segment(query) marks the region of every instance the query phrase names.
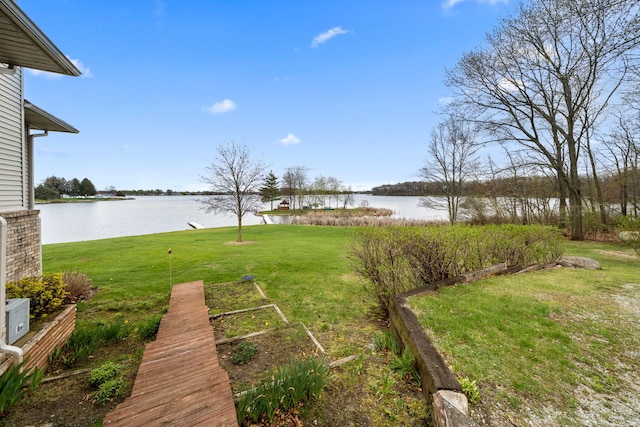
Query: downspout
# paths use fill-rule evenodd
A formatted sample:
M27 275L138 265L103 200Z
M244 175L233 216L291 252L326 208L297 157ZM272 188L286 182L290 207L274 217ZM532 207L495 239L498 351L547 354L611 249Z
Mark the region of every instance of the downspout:
M29 184L28 193L28 209L33 210L35 206L35 197L34 168L34 143L33 139L37 137L43 137L48 135L48 131L46 129L43 133L35 134L28 134L27 141L28 145L27 149L29 154L28 157L28 165L29 175L28 180Z
M18 364L22 362L23 358L23 352L21 348L9 345L6 342L6 257L7 223L5 219L0 216L0 311L0 353L8 353L14 357L14 364Z

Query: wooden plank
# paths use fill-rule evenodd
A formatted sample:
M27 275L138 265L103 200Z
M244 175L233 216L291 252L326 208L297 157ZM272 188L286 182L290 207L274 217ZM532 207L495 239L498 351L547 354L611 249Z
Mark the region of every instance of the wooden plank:
M227 372L218 365L218 361L213 330L209 322L208 309L205 304L203 282L198 281L173 286L168 311L161 321L156 340L146 346L131 395L104 419L103 426L195 426L238 427L236 413Z

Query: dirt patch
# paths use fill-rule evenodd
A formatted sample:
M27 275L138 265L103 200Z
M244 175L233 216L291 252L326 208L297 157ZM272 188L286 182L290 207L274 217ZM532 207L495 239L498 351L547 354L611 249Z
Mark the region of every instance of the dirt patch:
M228 241L230 242L225 242L224 245L249 245L257 243L254 241L244 241L240 242L236 241Z
M33 394L22 400L4 417L0 419L0 426L56 426L85 427L99 424L107 414L115 408L118 402L108 402L104 405L93 403L91 394L94 390L88 384L90 369L97 367L96 361L116 360L122 366L120 376L128 384L132 385L141 359L143 343L129 338L120 342L100 347L91 358L75 366L72 371L79 373L63 378L47 382L47 378L70 372L58 361L48 368L45 375L45 379ZM128 396L130 390L124 390Z
M611 256L624 259L633 259L637 260L638 256L634 254L611 250L598 250L594 252L596 252L602 254L602 255Z
M313 356L318 356L319 352L300 324L289 324L271 330L262 335L217 345L217 349L219 364L228 372L233 392L237 393L248 388L251 384L259 380L266 371L285 365L297 359ZM235 364L231 362L231 355L234 348L242 341L248 341L254 343L258 349L256 356L246 364Z

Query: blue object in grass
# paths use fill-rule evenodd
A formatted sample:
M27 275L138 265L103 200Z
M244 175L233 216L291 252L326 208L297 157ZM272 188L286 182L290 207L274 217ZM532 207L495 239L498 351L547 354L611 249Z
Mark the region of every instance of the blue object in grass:
M241 281L252 281L254 280L254 276L250 275L246 275L241 278Z

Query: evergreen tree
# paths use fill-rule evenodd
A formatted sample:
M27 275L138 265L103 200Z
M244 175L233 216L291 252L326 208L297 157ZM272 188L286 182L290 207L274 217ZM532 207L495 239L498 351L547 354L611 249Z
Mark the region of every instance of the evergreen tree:
M77 197L77 196L81 195L82 190L82 186L80 181L76 178L73 178L69 183L70 190L69 195L73 197Z
M97 191L94 185L88 178L84 178L81 182L81 191L80 195L85 196L95 196L97 192Z
M262 202L270 202L270 210L273 210L273 202L280 199L281 195L280 190L278 184L278 180L271 170L270 173L265 177L263 185L259 190Z

